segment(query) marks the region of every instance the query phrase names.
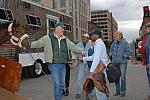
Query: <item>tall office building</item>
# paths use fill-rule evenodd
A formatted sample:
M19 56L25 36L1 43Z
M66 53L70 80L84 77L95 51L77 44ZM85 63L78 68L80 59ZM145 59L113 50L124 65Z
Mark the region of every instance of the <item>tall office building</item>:
M107 10L93 10L95 11L91 11L91 21L98 26L100 26L98 27L102 29L101 30L105 33L103 35L104 39L103 37L104 41L112 42L111 41L113 40L112 36L113 38L113 33L118 30L118 25L114 18L113 19L112 13L111 13Z

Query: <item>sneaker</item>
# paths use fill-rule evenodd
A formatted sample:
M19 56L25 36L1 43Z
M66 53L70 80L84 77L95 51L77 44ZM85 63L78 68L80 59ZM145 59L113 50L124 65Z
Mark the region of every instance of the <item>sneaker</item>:
M125 93L121 93L120 96L120 97L124 97L125 95Z
M120 95L120 92L117 92L113 95L116 96Z
M75 98L80 98L81 96L81 94L77 94L76 93Z

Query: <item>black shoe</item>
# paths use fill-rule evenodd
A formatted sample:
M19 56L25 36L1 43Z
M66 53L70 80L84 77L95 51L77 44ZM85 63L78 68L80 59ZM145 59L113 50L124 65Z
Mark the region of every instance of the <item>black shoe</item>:
M120 92L117 92L113 95L116 96L120 95Z
M120 93L120 97L124 97L125 95L125 93Z
M63 95L66 93L64 89L63 90L62 96Z
M80 98L81 96L81 94L77 94L76 93L75 98Z
M64 95L64 96L68 96L69 94L69 90L67 88Z

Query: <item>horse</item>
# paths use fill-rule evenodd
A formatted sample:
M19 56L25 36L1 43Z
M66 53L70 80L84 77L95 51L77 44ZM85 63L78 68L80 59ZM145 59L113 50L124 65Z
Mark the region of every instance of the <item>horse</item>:
M4 57L1 57L0 55L0 87L1 87L11 92L16 93L19 89L21 77L22 69L22 65L19 63ZM1 46L4 42L9 41L11 41L11 43L21 48L29 48L30 46L30 42L29 37L25 32L21 26L21 25L15 22L11 23L1 23L0 26L0 44Z
M21 26L21 25L17 23L15 21L12 23L1 23L0 26L0 45L1 45L5 42L10 40L12 44L16 45L16 46L28 48L30 47L30 42L29 38L27 34L25 34L25 32Z

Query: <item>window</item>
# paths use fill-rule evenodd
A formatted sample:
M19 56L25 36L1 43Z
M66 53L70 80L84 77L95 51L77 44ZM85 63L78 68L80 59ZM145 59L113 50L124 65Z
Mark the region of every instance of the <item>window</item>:
M57 23L57 20L51 19L49 19L49 28L54 28L56 23Z
M74 0L75 4L75 9L77 9L77 0Z
M72 29L71 30L71 25L69 24L64 24L65 26L65 30L67 31L71 31Z
M77 41L79 37L78 34L78 29L76 27L76 37Z
M0 0L0 7L3 7L5 5L5 1L4 0Z
M73 7L73 0L69 0L69 6L72 7Z
M0 8L0 20L11 22L13 21L12 11L8 9L6 9Z
M78 20L77 12L75 10L75 24L77 27L78 23L77 18Z
M54 9L58 8L57 7L57 1L56 0L52 0L53 8Z
M66 5L66 0L60 0L61 4L60 3L61 7L65 7Z
M104 37L104 39L108 39L108 37Z
M38 26L42 26L41 23L41 21L39 17L37 16L30 15L26 15L26 20L28 25L36 26L40 27Z

